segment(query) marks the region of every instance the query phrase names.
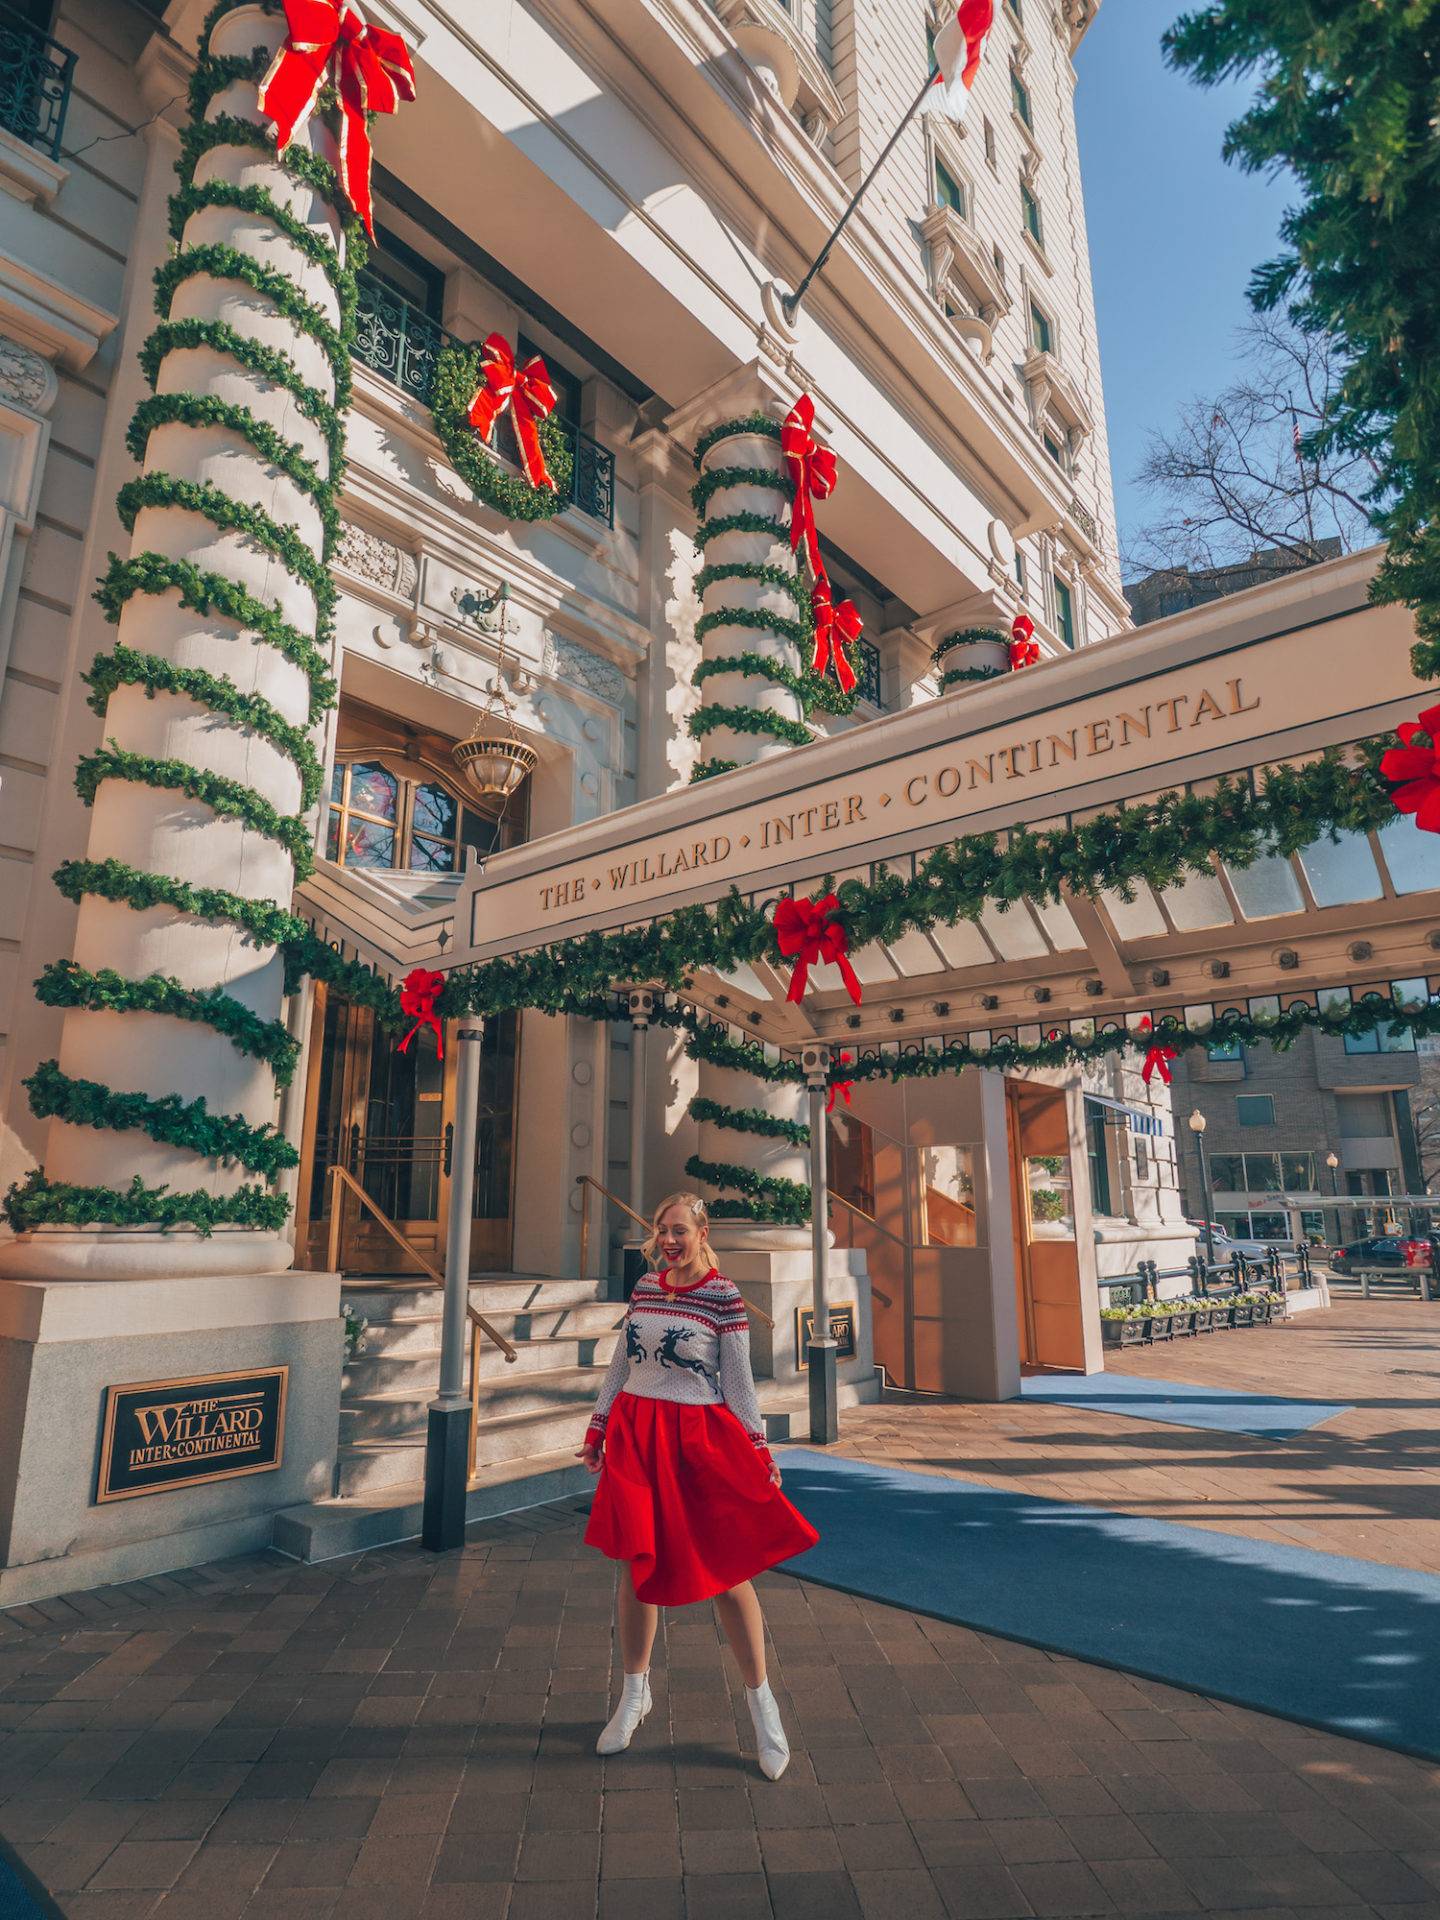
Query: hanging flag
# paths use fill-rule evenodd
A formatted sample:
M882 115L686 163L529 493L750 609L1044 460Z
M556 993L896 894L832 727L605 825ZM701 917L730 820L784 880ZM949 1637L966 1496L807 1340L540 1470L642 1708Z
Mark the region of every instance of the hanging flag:
M963 120L969 103L969 96L979 69L985 44L994 21L994 0L960 0L955 16L934 38L935 59L939 70L935 84L939 90L938 104L941 110L957 122Z

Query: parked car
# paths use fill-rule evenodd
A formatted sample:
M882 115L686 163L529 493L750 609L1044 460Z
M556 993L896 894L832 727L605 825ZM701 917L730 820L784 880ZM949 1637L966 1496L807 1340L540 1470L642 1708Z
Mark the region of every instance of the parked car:
M1404 1267L1428 1266L1430 1259L1430 1246L1426 1239L1404 1236L1371 1236L1349 1245L1332 1249L1329 1256L1330 1264L1339 1269L1378 1266Z
M1247 1259L1265 1259L1271 1250L1289 1251L1291 1243L1266 1241L1250 1238L1234 1238L1220 1225L1212 1223L1210 1230L1214 1248L1214 1257L1217 1262L1227 1260L1231 1254L1237 1252ZM1198 1237L1201 1247L1205 1244L1206 1228L1203 1222L1188 1222Z

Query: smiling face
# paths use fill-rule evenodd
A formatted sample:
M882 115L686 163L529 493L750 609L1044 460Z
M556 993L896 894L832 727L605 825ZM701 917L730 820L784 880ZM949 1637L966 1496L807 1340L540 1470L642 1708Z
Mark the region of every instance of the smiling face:
M656 1234L659 1252L667 1267L681 1270L689 1268L702 1258L703 1239L700 1220L683 1203L667 1207L657 1223Z

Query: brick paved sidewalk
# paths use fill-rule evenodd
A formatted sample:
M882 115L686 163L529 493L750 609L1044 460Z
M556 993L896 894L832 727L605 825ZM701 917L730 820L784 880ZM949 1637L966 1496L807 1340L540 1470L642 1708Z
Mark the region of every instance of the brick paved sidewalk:
M707 1607L668 1614L655 1668L656 1708L630 1753L602 1763L592 1746L609 1708L613 1567L581 1545L582 1516L573 1504L475 1528L465 1552L436 1559L408 1546L309 1570L265 1556L0 1614L0 1831L74 1920L270 1920L273 1915L379 1920L891 1920L1019 1920L1020 1916L1242 1914L1254 1920L1440 1920L1440 1769L772 1574L762 1584L773 1639L772 1672L796 1754L787 1777L771 1785L758 1772L740 1686ZM1181 1596L1157 1633L1195 1630Z

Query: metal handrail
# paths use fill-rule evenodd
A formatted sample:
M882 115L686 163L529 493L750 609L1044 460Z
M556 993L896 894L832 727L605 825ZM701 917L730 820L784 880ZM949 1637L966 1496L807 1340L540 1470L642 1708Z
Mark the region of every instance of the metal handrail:
M576 1176L575 1184L585 1190L582 1195L582 1210L580 1262L581 1276L585 1277L588 1268L590 1189L594 1189L648 1232L652 1224L592 1176L584 1174ZM742 1294L741 1299L748 1312L773 1331L776 1323L769 1314Z
M342 1166L332 1165L328 1170L329 1176L349 1188L389 1235L443 1291L445 1283L444 1276L405 1236L349 1171ZM331 1271L342 1272L339 1256L343 1216L338 1196L332 1196L331 1216L329 1232L328 1264ZM509 1362L517 1358L516 1348L468 1303L467 1313L505 1354Z
M76 53L40 33L32 24L7 6L0 5L0 126L58 162L76 61Z

